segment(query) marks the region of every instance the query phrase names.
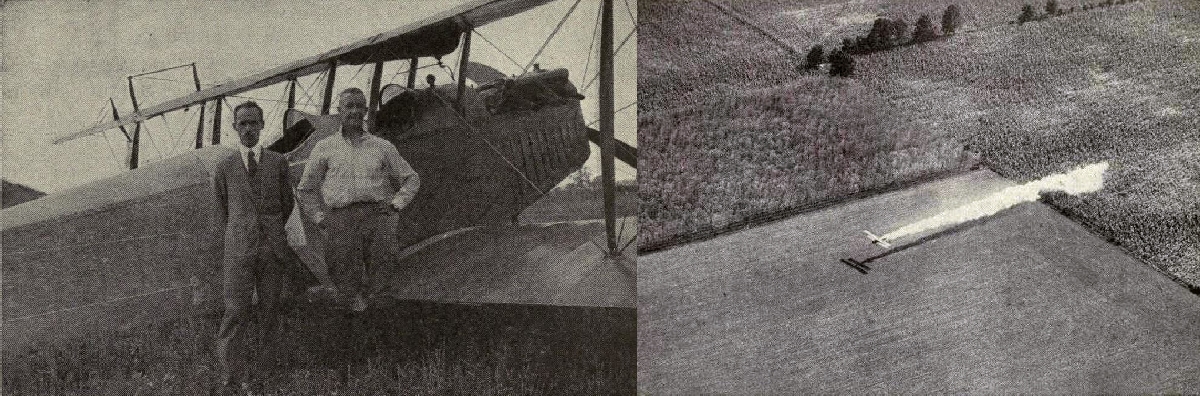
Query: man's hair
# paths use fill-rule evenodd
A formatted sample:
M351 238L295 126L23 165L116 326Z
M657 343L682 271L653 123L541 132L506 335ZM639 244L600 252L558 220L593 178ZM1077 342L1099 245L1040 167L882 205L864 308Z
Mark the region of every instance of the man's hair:
M258 109L260 116L264 114L263 110L256 102L252 101L247 101L238 105L234 108L233 113L235 117L239 110L246 108L251 108Z
M360 89L356 87L349 87L340 92L339 97L339 98L344 95L354 93L352 94L356 94L361 95L365 97L366 96L364 92Z

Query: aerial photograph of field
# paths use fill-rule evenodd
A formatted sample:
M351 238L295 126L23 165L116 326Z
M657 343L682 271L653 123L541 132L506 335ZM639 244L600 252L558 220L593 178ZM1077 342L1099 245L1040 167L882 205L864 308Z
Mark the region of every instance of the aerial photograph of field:
M879 0L665 1L639 1L639 251L639 390L646 392L772 393L785 391L919 393L1190 393L1200 385L1200 212L1195 196L1200 190L1200 101L1200 3L1183 0L960 0L916 2Z

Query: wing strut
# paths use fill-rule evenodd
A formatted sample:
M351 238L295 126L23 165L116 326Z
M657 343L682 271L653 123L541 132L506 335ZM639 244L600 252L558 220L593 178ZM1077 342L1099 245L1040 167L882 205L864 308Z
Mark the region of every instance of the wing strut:
M202 148L203 144L203 131L205 111L207 101L199 103L201 104L195 141L195 148L198 149ZM194 61L191 65L193 73L193 77L195 88L197 92L202 90L198 76L198 71Z
M385 62L381 60L374 63L374 68L371 80L370 89L368 95L368 107L366 123L371 129L372 133L379 133L376 127L377 117L376 113L380 105L380 88L382 76L382 70Z
M605 221L608 251L610 255L619 255L615 225L615 199L614 138L614 123L615 107L614 103L613 22L613 0L603 0L601 24L599 109L601 140L601 172L603 181Z
M463 33L460 61L458 71L458 82L456 101L456 105L460 113L465 115L465 108L462 103L462 99L465 92L468 63L470 51L471 40L473 29L466 29Z
M138 163L140 132L142 125L142 121L137 121L130 143L129 154L129 161L128 165L129 169L137 169ZM127 77L129 90L133 107L135 113L139 111L138 103L134 92L133 79L134 76Z
M330 113L330 109L332 102L332 97L337 67L337 60L335 59L329 61L328 76L325 87L321 111L321 115L327 115Z
M221 122L224 96L218 96L215 100L214 113L213 118L212 137L211 141L213 145L220 145L221 129Z

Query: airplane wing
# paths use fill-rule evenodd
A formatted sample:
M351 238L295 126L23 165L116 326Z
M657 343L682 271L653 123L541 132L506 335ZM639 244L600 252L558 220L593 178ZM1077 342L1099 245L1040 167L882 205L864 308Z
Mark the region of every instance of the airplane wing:
M881 237L877 236L869 231L863 229L863 231L868 237L872 241L871 243L878 245L886 249L890 249L892 246L890 242L885 239Z
M83 130L57 137L53 142L57 144L84 136L88 136L121 126L142 121L161 114L181 109L222 96L232 95L326 70L334 60L343 65L355 65L373 62L432 56L441 56L452 52L457 48L460 34L470 29L480 27L497 20L521 13L553 0L473 0L466 3L418 21L322 53L298 60L258 73L205 89L124 115L115 120L98 124Z

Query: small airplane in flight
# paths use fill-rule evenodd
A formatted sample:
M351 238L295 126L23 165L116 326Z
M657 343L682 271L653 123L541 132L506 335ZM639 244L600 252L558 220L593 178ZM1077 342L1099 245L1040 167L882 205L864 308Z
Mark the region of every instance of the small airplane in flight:
M872 243L880 246L886 249L892 248L892 244L884 238L877 236L869 231L863 230L864 233L871 239Z

